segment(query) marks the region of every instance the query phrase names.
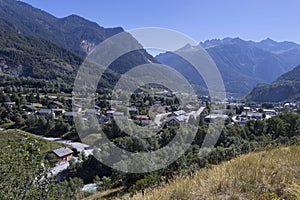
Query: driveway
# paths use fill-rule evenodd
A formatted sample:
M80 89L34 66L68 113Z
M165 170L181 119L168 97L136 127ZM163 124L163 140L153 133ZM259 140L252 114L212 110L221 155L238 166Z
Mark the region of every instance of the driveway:
M66 163L56 164L55 167L54 166L51 170L52 175L55 176L59 174L61 172L65 170L69 167L69 162L64 162Z
M42 136L37 136L39 137L46 140L54 141L60 143L69 145L76 149L78 152L82 152L82 151L84 152L86 156L92 155L93 149L92 150L91 146L78 142L74 142L70 140L66 140L59 138L46 137Z
M167 113L159 114L155 116L154 123L158 126L160 126L162 122L161 121L162 118L164 118L170 114L172 113L170 112Z

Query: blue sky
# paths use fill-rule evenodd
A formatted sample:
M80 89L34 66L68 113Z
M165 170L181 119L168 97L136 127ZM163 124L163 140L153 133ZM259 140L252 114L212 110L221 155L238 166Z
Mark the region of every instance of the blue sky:
M243 39L258 41L269 37L270 38L279 41L292 41L300 43L300 16L299 12L300 4L300 0L200 0L105 0L21 0L46 11L58 17L63 17L72 14L76 14L93 21L104 27L111 27L122 26L125 30L144 27L162 27L176 30L188 35L197 41L203 41L209 39L229 37L239 37Z

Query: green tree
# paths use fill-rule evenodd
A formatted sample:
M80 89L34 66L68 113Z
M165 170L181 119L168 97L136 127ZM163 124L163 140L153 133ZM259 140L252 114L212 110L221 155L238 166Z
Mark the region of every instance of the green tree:
M31 128L35 126L36 122L36 119L34 115L28 115L28 117L26 121L25 120L25 125L26 123L27 127Z
M25 119L21 116L20 115L16 117L15 120L16 125L21 126L23 126L25 123Z
M272 103L268 102L265 102L262 104L262 108L269 109L275 108L274 107L274 105Z
M25 96L21 96L20 99L20 105L26 105L27 103L26 97Z
M101 181L98 175L96 175L93 180L94 183L99 187L101 185Z
M267 120L267 133L271 134L273 139L275 139L279 137L279 136L283 136L287 135L286 127L287 125L283 120L278 117L274 117Z
M111 188L112 184L111 178L109 177L104 176L102 179L103 186L103 190L106 190Z
M37 140L27 137L19 143L14 143L9 145L4 148L0 149L0 197L4 199L39 199L43 198L45 194L49 184L49 180L47 180L47 173L49 173L49 168L40 150L40 144Z

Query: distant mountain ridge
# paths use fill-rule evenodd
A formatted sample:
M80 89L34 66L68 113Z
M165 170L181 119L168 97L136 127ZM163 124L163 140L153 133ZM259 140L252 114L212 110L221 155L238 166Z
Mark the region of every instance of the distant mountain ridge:
M293 42L283 41L285 42L277 42L269 38L266 39L256 43L254 42L251 43L260 48L264 50L269 51L271 52L280 54L281 53L295 49L299 49L300 48L299 45Z
M248 101L263 102L276 102L291 101L300 100L300 65L295 68L289 72L286 73L281 76L275 81L270 84L259 84L251 91L249 95L245 96Z
M276 42L270 39L264 40L260 42L246 41L239 38L225 38L221 40L220 39L208 40L199 44L202 47L206 50L215 62L222 76L227 93L230 95L239 97L244 95L251 91L256 84L261 83L269 83L275 80L281 75L300 63L300 45L290 42ZM202 80L200 80L199 76L191 71L188 63L184 63L182 59L170 52L169 52L156 56L157 61L170 66L184 74L188 74L192 75L188 77L191 81L201 85ZM185 47L184 51L188 51L188 47Z

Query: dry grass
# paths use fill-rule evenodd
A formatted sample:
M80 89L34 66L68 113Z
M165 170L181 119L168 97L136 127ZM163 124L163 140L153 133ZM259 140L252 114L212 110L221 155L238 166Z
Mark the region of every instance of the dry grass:
M108 190L101 192L99 192L88 197L83 199L84 200L93 200L104 199L102 198L106 199L109 198L117 193L118 194L122 193L124 191L124 187L119 187L121 188L117 188Z
M247 199L271 199L275 200L282 199L300 199L300 146L291 146L255 153L248 154L208 169L201 169L194 177L182 178L178 177L171 183L160 188L145 191L144 194L139 193L129 199L137 200L144 199L148 200L173 199L183 200L188 199Z

